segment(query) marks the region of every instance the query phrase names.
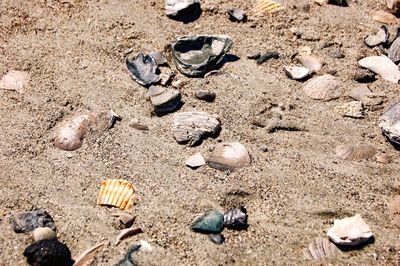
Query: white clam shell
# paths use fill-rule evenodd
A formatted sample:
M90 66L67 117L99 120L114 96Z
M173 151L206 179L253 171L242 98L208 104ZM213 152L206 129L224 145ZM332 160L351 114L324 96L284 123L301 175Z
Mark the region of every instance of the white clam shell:
M306 95L313 99L325 101L329 101L338 98L342 95L343 88L342 87L342 82L333 76L328 74L323 75L315 77L306 82L303 89Z
M355 216L346 218L339 220L334 220L334 226L328 230L327 234L330 239L335 243L339 245L350 246L356 246L363 243L367 242L371 238L374 236L370 228L361 217L358 213Z
M310 72L309 69L305 68L306 67L290 66L284 66L284 70L287 76L292 79L295 80L301 80L305 78L309 75Z
M0 81L0 88L2 89L15 91L19 93L22 93L25 87L28 85L30 78L29 74L27 72L12 70L5 75L4 75Z
M246 148L241 144L237 142L231 143L223 143L218 145L212 152L207 160L208 165L213 168L221 170L228 170L232 171L238 168L241 168L250 165L251 161L250 157Z
M199 4L201 2L198 0L166 0L165 3L165 12L167 16L177 16L179 13L180 12L186 9L195 4Z
M393 83L397 83L400 79L400 72L396 64L387 57L383 55L379 56L375 56L367 57L362 59L358 62L360 66L366 68L379 75L385 80L386 80Z
M206 162L204 158L200 153L197 153L187 159L185 163L187 167L196 168L202 166L206 164Z
M315 73L319 71L322 67L322 64L320 59L316 57L309 55L305 54L301 54L296 57L296 58L299 63L304 67L308 69L310 73Z

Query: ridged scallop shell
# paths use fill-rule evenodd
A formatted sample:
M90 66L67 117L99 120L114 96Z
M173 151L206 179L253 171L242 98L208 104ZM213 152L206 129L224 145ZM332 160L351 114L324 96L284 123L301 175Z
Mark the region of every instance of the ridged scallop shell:
M400 196L396 196L389 204L389 205L388 209L390 218L392 223L393 224L399 228L400 228Z
M336 155L345 160L353 161L357 161L365 159L369 159L373 157L377 154L377 150L373 147L369 145L365 144L359 144L355 145L341 145L336 147L335 151Z
M173 127L172 128L172 133L174 137L178 143L188 143L189 146L193 146L201 142L204 137L208 135L215 135L219 130L221 126L220 122L215 115L211 115L206 112L182 112L174 115Z
M19 93L22 93L25 87L28 85L30 78L29 74L27 72L12 70L5 75L4 75L0 81L0 88L2 89L15 91Z
M333 258L337 256L341 253L340 249L335 246L328 238L318 237L317 237L310 243L308 247L304 248L303 251L304 257L308 260L322 260L328 258Z
M389 140L391 142L396 145L400 145L400 102L399 102L392 106L380 116L379 120L379 124L378 124L381 129L383 133Z
M125 180L119 179L109 179L101 182L101 185L97 201L97 204L117 207L123 210L127 210L131 208L134 202L134 188L132 184Z
M284 9L284 6L281 4L275 1L269 0L258 0L254 8L255 13L261 14L266 13L270 13L278 11Z
M368 69L373 72L381 76L383 79L393 83L397 84L400 79L400 72L396 64L391 60L387 57L383 55L379 56L373 56L367 57L362 59L358 62L361 67Z
M232 143L223 143L218 145L212 152L207 160L207 164L211 167L216 169L225 171L226 170L232 171L238 168L244 167L250 165L251 161L249 154L245 147L241 144L237 142Z
M328 74L326 74L321 76L315 77L306 82L303 88L303 92L311 98L316 100L329 101L338 98L342 95L342 82L333 76Z

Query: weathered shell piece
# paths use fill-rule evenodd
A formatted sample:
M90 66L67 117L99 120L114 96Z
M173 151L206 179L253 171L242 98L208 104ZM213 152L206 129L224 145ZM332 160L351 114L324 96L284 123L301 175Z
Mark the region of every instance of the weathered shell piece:
M282 4L281 4L275 1L269 0L258 0L254 8L254 10L256 14L271 13L279 11L285 8L284 7Z
M247 229L248 225L247 222L248 217L247 214L247 210L243 207L234 209L227 210L224 214L224 226L229 229L236 230L240 230Z
M167 113L172 112L181 106L181 95L179 91L174 89L167 88L159 86L151 86L148 91L147 95L150 99L151 102L154 107L154 112L157 114L163 114Z
M90 263L94 257L97 251L107 243L102 243L98 244L86 250L81 254L80 254L78 258L74 259L75 263L71 266L85 266L90 265Z
M0 89L11 90L15 91L19 93L22 93L24 89L28 84L30 79L30 75L27 72L12 70L5 75L4 75L0 81Z
M349 96L356 100L361 102L365 106L374 106L379 105L383 103L383 97L375 94L369 89L367 85L364 84L354 88L350 91Z
M359 118L363 118L364 116L364 111L363 104L359 101L350 101L352 102L348 102L342 105L336 106L334 110L335 110L335 112L345 117Z
M398 13L397 12L400 7L400 1L398 0L386 0L387 6L390 11L390 12L394 13Z
M246 14L242 9L232 8L227 10L227 14L228 14L231 21L242 22L244 22L246 19Z
M389 32L386 26L383 25L376 33L368 36L364 39L364 43L369 47L374 47L381 44L386 43L389 37Z
M373 157L377 154L377 150L373 147L369 145L365 144L359 144L355 145L341 145L336 147L335 152L337 156L344 160L353 161L357 161L365 159L369 159Z
M33 232L33 237L35 241L39 241L45 239L51 240L52 239L57 239L56 232L52 229L48 227L37 227Z
M389 59L393 61L396 64L400 62L400 38L396 38L392 44L391 45L389 49L388 54Z
M301 80L305 78L309 75L310 72L309 69L308 69L304 67L292 66L284 66L284 70L286 75L291 79L296 80Z
M334 220L334 226L328 230L327 234L330 239L335 243L339 245L348 246L356 246L364 243L370 240L374 236L370 228L361 217L358 213L355 216L346 218L339 220Z
M389 214L392 224L393 224L399 228L400 228L400 195L398 195L390 202L388 208Z
M303 89L306 95L313 99L325 101L329 101L338 98L342 95L342 82L333 76L328 74L326 74L321 76L315 77L306 82Z
M362 59L358 62L360 66L366 68L379 75L385 80L386 80L393 83L397 83L400 79L400 72L396 64L391 60L387 57L383 55L379 56L373 56L367 57Z
M165 3L165 12L167 16L171 17L175 17L179 15L183 12L190 10L193 6L198 5L199 7L201 1L197 0L166 0Z
M117 207L123 210L127 210L131 208L134 202L134 188L132 184L125 180L119 179L110 179L102 181L97 201L97 204Z
M317 237L310 243L308 247L304 248L303 251L304 257L308 260L321 260L329 258L333 258L337 256L341 253L340 249L335 246L332 242L330 242L328 238L318 237Z
M400 145L400 101L392 106L380 116L379 121L379 126L381 129L384 135L393 143L397 145Z
M218 132L221 127L221 124L217 117L206 112L198 112L183 112L175 114L173 123L172 132L175 139L179 143L188 143L189 146L193 146L201 142L202 139L208 135L214 135Z
M204 158L200 153L197 153L187 159L185 163L185 165L191 168L197 168L202 166L206 164L206 162Z
M296 58L299 63L304 67L308 69L310 73L315 73L319 71L322 67L322 64L320 59L316 57L309 55L305 54L301 54L296 57Z
M148 55L144 55L143 53L139 53L136 57L132 59L126 58L127 67L130 73L132 78L138 83L143 86L149 86L158 82L162 78L158 74L158 66L156 60L152 56Z
M232 143L222 143L217 146L212 152L207 160L207 164L211 167L223 171L227 170L232 171L238 168L241 168L250 165L251 161L249 154L245 147L241 144L237 142Z

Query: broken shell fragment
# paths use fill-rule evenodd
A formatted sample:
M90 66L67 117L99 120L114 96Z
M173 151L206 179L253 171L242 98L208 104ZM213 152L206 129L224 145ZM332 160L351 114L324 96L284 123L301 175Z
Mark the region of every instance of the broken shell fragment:
M382 10L376 10L372 15L372 19L378 22L390 25L395 24L397 24L397 17L392 14L389 13Z
M315 77L306 82L303 88L303 92L311 98L317 100L328 101L339 98L342 94L342 82L333 76L328 74L323 75Z
M209 235L208 234L210 241L218 245L220 245L224 243L225 239L223 235L221 234L210 234Z
M346 117L359 118L363 118L364 116L364 111L363 104L359 101L352 101L339 106L336 106L335 108L335 112L342 116Z
M71 265L73 262L71 258L71 253L68 247L64 244L56 240L40 240L30 245L24 250L23 254L27 259L28 264L33 265L55 265L64 266Z
M140 228L128 228L120 231L120 232L116 238L115 243L114 243L116 247L122 240L123 240L134 235L136 235L141 233L144 231Z
M217 211L208 211L201 215L200 217L196 218L192 224L191 229L196 232L207 234L218 234L223 231L224 222L224 218L221 212Z
M322 64L320 59L316 57L309 55L305 54L301 54L296 57L296 58L299 63L304 67L308 69L310 73L315 73L319 71L322 67Z
M370 70L375 73L381 76L383 79L393 83L398 83L398 82L400 78L400 72L398 68L395 63L387 57L383 55L379 56L373 56L362 59L358 62L360 66Z
M179 38L176 42L171 45L173 58L178 70L183 74L189 76L201 76L216 68L231 48L233 44L230 38L226 36L196 36L192 37L187 37Z
M116 214L112 214L112 216L116 217L114 224L119 229L124 229L128 228L132 226L136 218L136 217L130 214L126 213L114 213Z
M390 218L392 223L393 224L399 228L400 228L400 196L396 196L389 204L389 205L388 209Z
M48 240L55 239L57 238L56 233L54 230L48 227L37 227L33 232L33 237L35 241L43 240L46 239Z
M389 164L391 162L390 158L387 154L383 153L380 153L375 155L375 160L380 163L385 164Z
M306 67L288 66L284 66L284 70L286 74L290 79L297 80L301 80L306 78L309 74L309 69L305 68Z
M154 112L158 115L169 113L174 111L181 106L181 95L179 91L174 89L171 89L159 86L151 86L148 91L147 95L150 99L151 102L154 107Z
M200 8L200 1L198 0L166 0L165 3L165 11L166 15L170 17L174 17L181 16L185 14L188 14L195 11Z
M248 217L247 214L247 210L243 207L235 209L231 209L225 212L224 215L224 226L229 229L236 230L242 230L247 229L248 226L247 221Z
M205 160L201 154L200 153L196 153L196 154L190 157L186 160L185 165L189 167L194 169L202 166L206 164Z
M361 217L358 213L357 215L339 220L334 220L334 226L328 230L327 234L330 239L335 243L339 245L348 246L356 246L367 242L374 236L370 228Z
M173 127L172 128L172 133L175 139L179 143L188 143L189 146L193 146L201 142L202 139L208 135L215 135L219 131L221 127L221 123L215 115L211 115L206 112L182 112L174 115Z
M400 38L396 38L391 45L389 49L388 54L389 59L393 61L396 65L397 64L400 62Z
M265 53L259 56L259 57L256 61L257 64L260 65L267 61L271 59L279 59L280 55L278 52L269 52Z
M369 89L367 85L362 85L352 89L349 94L349 96L356 100L361 102L365 106L374 106L379 105L383 103L383 98L375 94Z
M134 188L132 184L125 180L119 179L110 179L102 181L97 201L97 204L101 205L112 206L117 207L123 210L127 210L131 208L134 202Z
M382 131L384 136L386 136L390 142L396 145L400 145L400 101L392 106L380 116L379 120L379 124L378 124Z
M25 87L28 85L30 78L29 74L27 72L12 70L5 75L4 75L0 81L0 89L11 90L21 93L23 92Z
M283 5L275 1L269 0L258 0L254 8L255 13L258 14L271 13L279 11L283 9L284 9L284 7Z
M32 231L39 227L48 227L52 229L52 230L56 230L56 227L52 218L44 209L38 209L33 211L18 213L13 215L10 221L13 228L16 233L24 233Z
M364 43L369 47L374 47L378 45L386 43L389 37L389 32L386 26L383 25L375 34L367 36L364 40Z
M245 147L241 144L237 142L231 143L224 143L217 145L212 152L207 160L207 164L211 167L220 170L224 171L226 170L230 171L250 165L251 161L248 152Z
M105 243L100 243L86 250L81 254L80 254L78 258L74 259L75 261L73 265L71 266L83 266L90 265L91 260L93 259L96 253L99 249L105 245Z
M135 58L130 59L126 57L126 63L131 76L135 81L141 85L146 87L156 83L160 81L160 77L158 73L158 66L156 60L152 56L148 55L143 55L143 53L139 53Z
M163 53L158 51L154 51L156 52L151 52L150 55L156 62L159 66L163 65L167 63L167 60Z
M377 150L373 147L369 145L365 144L359 144L355 145L341 145L336 147L335 152L337 156L344 160L353 161L357 161L367 159L369 159L373 157L377 154Z
M53 140L54 146L63 150L72 151L77 149L81 147L84 139L87 132L91 130L96 131L104 131L111 128L118 116L111 110L107 112L96 112L84 114L79 114L65 120L56 126L53 131Z
M328 238L318 237L312 241L307 248L304 248L303 251L304 257L308 260L321 260L329 258L333 258L337 256L341 253L340 249L335 246L332 242L330 242Z
M231 21L239 22L243 22L246 21L246 14L243 10L234 8L227 10L227 14L228 14Z

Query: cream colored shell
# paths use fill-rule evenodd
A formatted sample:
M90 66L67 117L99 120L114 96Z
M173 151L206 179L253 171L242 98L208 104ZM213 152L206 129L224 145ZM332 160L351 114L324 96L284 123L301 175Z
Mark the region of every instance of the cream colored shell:
M101 185L97 201L97 204L117 207L123 210L127 210L131 208L134 202L134 188L132 184L125 180L119 179L109 179L101 182Z

